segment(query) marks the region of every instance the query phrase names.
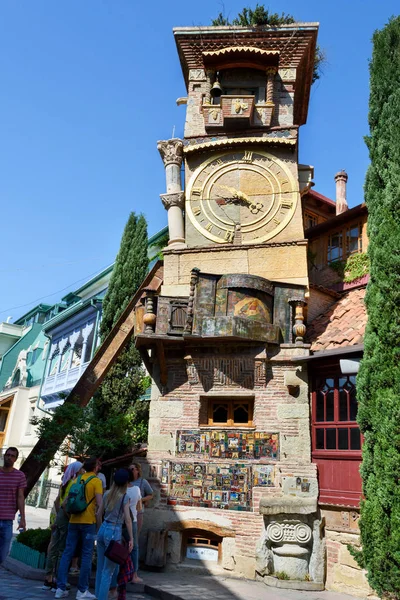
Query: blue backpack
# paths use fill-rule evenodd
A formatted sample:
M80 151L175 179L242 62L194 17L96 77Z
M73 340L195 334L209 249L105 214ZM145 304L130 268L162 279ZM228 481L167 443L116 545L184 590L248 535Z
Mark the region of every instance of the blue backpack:
M66 511L71 514L78 514L83 512L87 509L90 504L94 499L94 496L88 503L86 500L86 494L85 492L86 484L93 479L97 475L92 475L85 480L81 481L82 475L79 475L76 482L72 484L72 485L69 491L66 503Z

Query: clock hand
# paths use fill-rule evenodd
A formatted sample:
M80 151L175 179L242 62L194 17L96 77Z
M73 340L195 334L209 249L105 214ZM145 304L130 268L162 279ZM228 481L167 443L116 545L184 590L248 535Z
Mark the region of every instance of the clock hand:
M230 192L232 193L232 200L236 199L241 201L248 205L252 204L251 200L248 198L246 194L229 186L221 185L218 187L225 189Z
M253 202L245 193L235 189L229 186L221 185L218 186L229 191L232 193L232 199L224 198L225 202L238 200L245 203L249 207L251 214L257 214L263 207L262 203L257 202L257 203Z

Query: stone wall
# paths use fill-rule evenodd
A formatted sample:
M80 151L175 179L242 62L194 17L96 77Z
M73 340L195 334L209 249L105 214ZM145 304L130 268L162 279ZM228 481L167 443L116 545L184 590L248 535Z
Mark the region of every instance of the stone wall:
M307 269L306 246L305 241L277 244L256 245L230 248L218 246L203 248L195 248L178 251L168 250L164 251L164 286L171 292L170 286L183 286L186 291L189 284L191 271L194 267L201 268L201 272L208 273L223 274L228 272L232 274L238 273L255 275L263 277L271 281L278 281L302 285L308 285Z
M184 526L176 533L176 523L194 523L197 529L210 530L210 522L215 527L224 527L229 534L223 536L221 563L222 567L239 575L251 578L255 577L257 544L264 534L264 517L259 513L260 499L280 496L284 493L291 493L288 487L297 479L310 482L309 492L315 495L317 487L315 465L311 463L310 452L308 385L306 374L297 369L290 361L291 355L302 351L293 347L279 351L270 349L273 356L268 356L263 347L230 347L224 349L220 348L210 349L193 348L190 354L182 355L176 353L167 357L168 382L163 396L155 383L153 387L150 409L149 442L147 460L150 471L155 477L150 483L156 487L156 498L152 509L147 512L146 528L171 530L168 553L170 562L179 562L181 558L182 533ZM185 461L176 451L176 431L181 430L192 430L207 426L201 413L208 398L254 396L253 432L280 432L280 456L278 461L272 461L275 466L275 487L253 488L251 512L187 506L178 504L170 506L168 502L168 484L161 483L161 469L164 460ZM291 395L288 390L288 382L292 387L297 385L295 394ZM227 459L211 459L207 462L222 462ZM152 374L157 382L157 370ZM240 458L239 463L251 463ZM208 460L201 457L201 462Z
M359 513L358 509L323 508L321 512L325 521L325 530L327 561L326 589L364 598L378 598L368 583L365 571L361 569L348 550L348 545L359 547L360 539L358 525Z

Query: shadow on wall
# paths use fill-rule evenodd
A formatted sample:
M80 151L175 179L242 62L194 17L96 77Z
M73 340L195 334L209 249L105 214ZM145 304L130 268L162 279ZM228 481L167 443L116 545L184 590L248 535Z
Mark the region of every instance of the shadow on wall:
M174 482L174 497L179 490L177 482L181 482L182 494L186 483L195 484L192 490L201 490L200 478L210 478L210 474L202 471L203 465L190 462L179 462L146 460L146 449L139 449L130 454L103 462L103 470L110 482L114 470L138 462L142 465L143 476L151 485L154 495L145 510L144 523L140 538L140 557L141 569L162 572L167 568L184 569L187 577L189 567L195 569L195 575L213 575L213 591L226 593L228 588L233 599L241 597L220 581L221 577L239 577L262 582L275 587L277 583L284 586L284 579L296 579L299 584L297 589L312 590L324 590L324 562L321 557L324 553L324 544L321 534L321 523L316 514L316 497L310 498L308 493L316 490L307 490L307 497L289 496L291 487L311 485L288 477L284 481L287 502L291 506L282 506L282 497L273 498L269 495L263 499L259 490L252 495L251 504L247 510L213 510L208 514L201 502L194 507L192 501L178 500L168 494L169 486ZM216 478L229 478L229 488L232 495L232 476L240 479L245 473L224 474L216 473ZM253 557L249 556L249 546L253 546ZM260 473L258 477L267 477L268 473ZM265 591L257 586L261 594Z

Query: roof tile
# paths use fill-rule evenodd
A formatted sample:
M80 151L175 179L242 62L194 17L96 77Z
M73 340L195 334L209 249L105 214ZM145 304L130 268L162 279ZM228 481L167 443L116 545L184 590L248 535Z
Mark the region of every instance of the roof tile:
M364 335L367 317L364 301L366 287L351 290L334 304L324 313L320 315L309 324L307 328L306 341L310 343L312 351L326 350L362 343Z

